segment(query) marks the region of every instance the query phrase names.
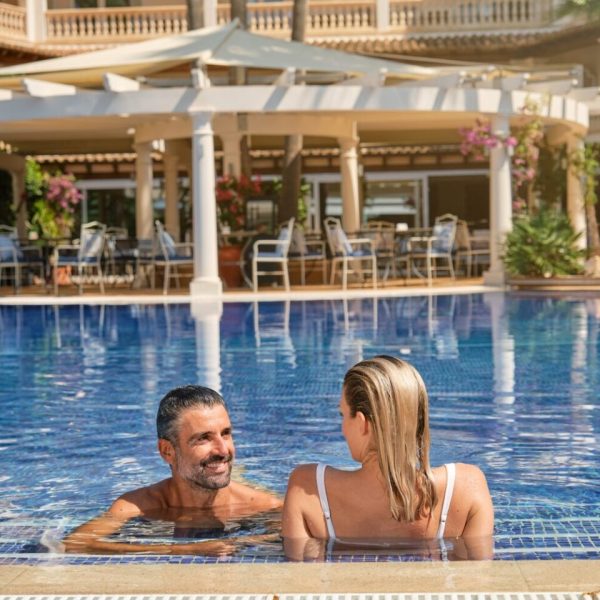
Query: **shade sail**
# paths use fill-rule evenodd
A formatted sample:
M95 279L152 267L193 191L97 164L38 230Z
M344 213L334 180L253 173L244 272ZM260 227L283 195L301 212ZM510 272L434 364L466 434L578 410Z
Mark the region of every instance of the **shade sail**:
M221 27L207 28L103 50L23 64L0 69L0 87L19 87L22 77L33 77L56 82L85 86L101 86L103 73L110 72L127 76L143 76L178 65L197 61L207 65L236 66L270 69L281 69L292 68L300 70L326 72L344 72L352 75L369 73L385 69L389 76L412 79L434 76L439 70L355 55L296 42L280 40L243 31L237 28L237 22L233 21Z

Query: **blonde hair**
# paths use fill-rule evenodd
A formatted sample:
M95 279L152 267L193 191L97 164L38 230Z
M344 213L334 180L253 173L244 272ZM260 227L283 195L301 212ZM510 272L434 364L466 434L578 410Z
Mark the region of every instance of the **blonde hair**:
M344 396L353 417L359 412L363 413L372 426L372 443L377 456L380 469L386 482L392 515L396 520L411 522L428 515L437 501L429 460L428 396L424 382L416 369L406 362L393 357L381 355L358 363L346 373L343 385Z

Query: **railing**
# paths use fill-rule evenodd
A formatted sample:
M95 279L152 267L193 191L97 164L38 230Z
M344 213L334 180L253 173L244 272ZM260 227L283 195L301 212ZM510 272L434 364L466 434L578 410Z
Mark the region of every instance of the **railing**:
M549 23L552 15L552 0L433 0L390 0L390 31L399 30L410 32L425 32L446 31L455 33L473 30L495 30L538 27Z
M382 32L423 33L446 32L458 33L479 30L498 30L541 27L551 23L553 0L313 0L309 3L307 21L307 38L314 40L320 38ZM179 33L187 30L186 4L175 6L103 9L51 10L46 11L47 41L77 44L98 43L113 43ZM279 2L252 2L247 4L249 23L251 31L275 37L286 37L290 34L293 4L292 0ZM10 30L21 36L25 35L24 10L0 3L0 32ZM230 21L229 1L217 4L217 24L223 24Z
M307 35L312 36L335 33L340 34L351 34L376 29L376 0L349 0L343 1L319 0L309 4L307 18ZM291 28L293 1L273 2L251 3L247 5L250 30L257 33L282 37L289 35ZM222 25L230 20L230 10L228 4L219 4L217 10L217 22Z
M157 36L181 33L187 30L187 10L185 6L175 6L173 7L154 7L99 9L53 10L46 12L46 19L47 41L52 42L83 43L127 41Z
M25 8L10 5L0 2L0 36L6 38L23 40L27 39L26 20L26 12Z

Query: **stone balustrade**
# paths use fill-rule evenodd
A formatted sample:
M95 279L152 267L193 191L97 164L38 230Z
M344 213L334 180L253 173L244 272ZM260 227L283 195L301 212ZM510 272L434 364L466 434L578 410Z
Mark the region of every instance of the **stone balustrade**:
M389 30L394 31L418 32L423 33L441 31L456 32L478 30L483 31L538 27L549 23L552 16L552 0L390 0L389 18Z
M46 21L47 41L52 42L83 43L112 42L132 41L156 36L177 34L187 30L187 18L186 5L176 6L118 8L93 9L51 10L46 11Z
M23 40L27 38L26 19L26 11L24 8L0 2L0 37L11 39Z
M385 33L457 33L473 31L505 31L509 29L532 29L549 25L552 21L553 0L311 0L308 8L307 37L311 40L328 37ZM110 44L179 33L187 30L187 12L185 3L175 6L148 6L144 7L59 10L47 10L45 17L45 38L37 41L74 44ZM292 0L275 2L257 2L247 4L250 31L285 39L290 34L293 4ZM0 2L0 34L8 38L27 38L25 9ZM224 24L230 20L230 7L228 1L217 4L217 24Z

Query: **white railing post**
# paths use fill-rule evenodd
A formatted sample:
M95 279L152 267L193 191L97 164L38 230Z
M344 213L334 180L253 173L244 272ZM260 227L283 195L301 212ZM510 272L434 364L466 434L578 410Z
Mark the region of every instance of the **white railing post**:
M376 26L378 31L384 31L388 29L390 25L390 7L389 0L376 0Z
M217 26L217 0L204 0L203 5L203 10L204 26L208 27Z
M46 40L46 22L47 0L26 0L26 17L27 37L30 42L41 42Z

